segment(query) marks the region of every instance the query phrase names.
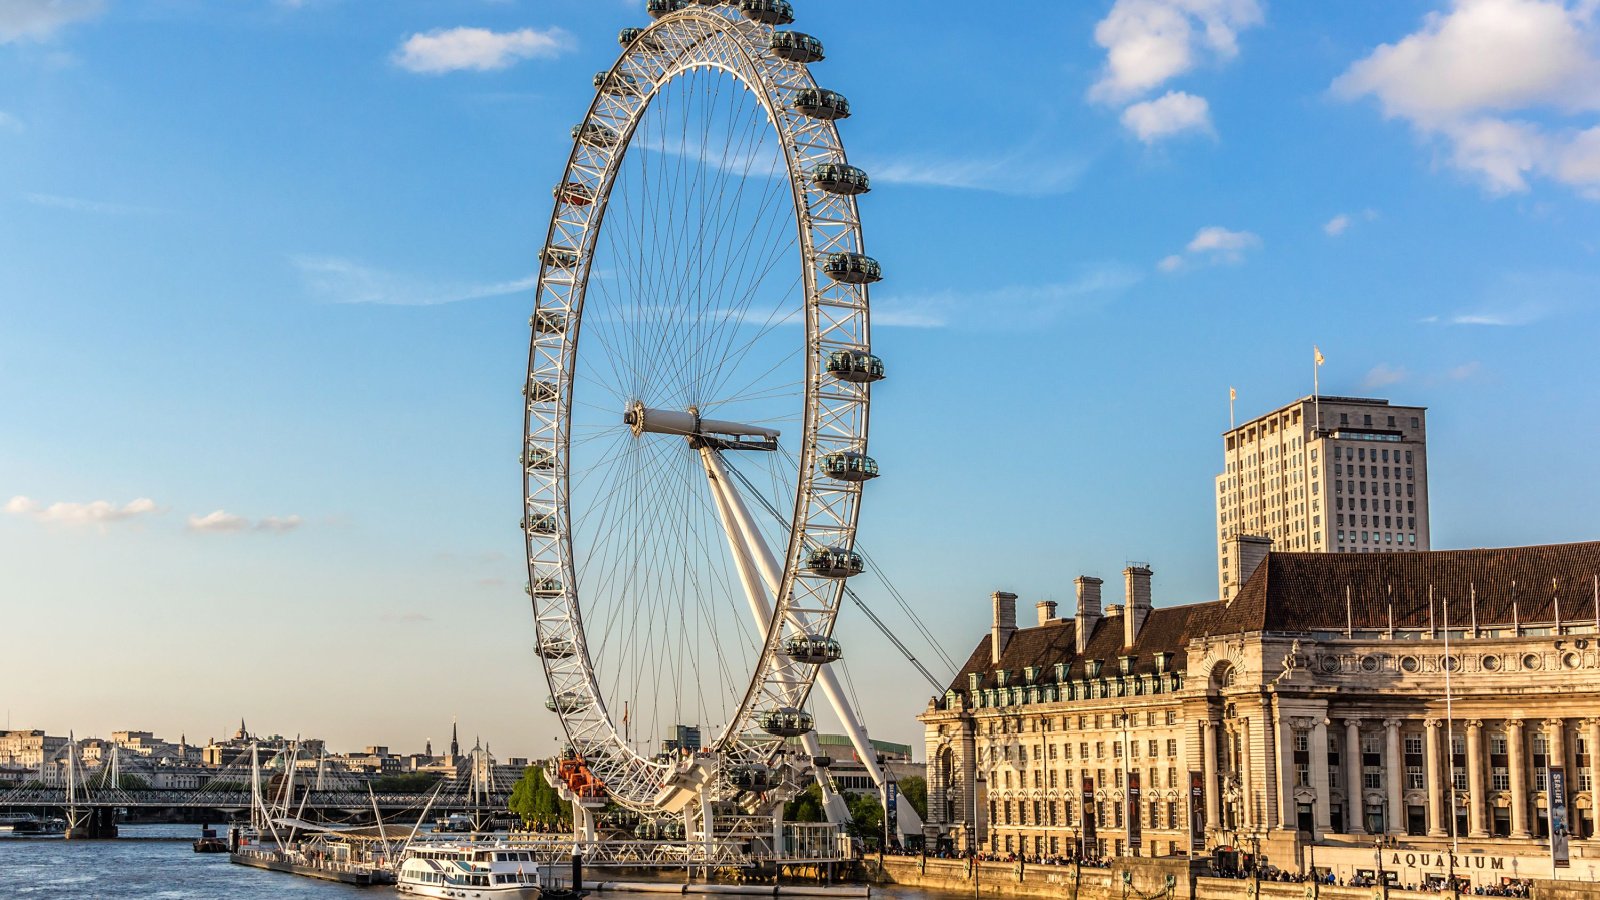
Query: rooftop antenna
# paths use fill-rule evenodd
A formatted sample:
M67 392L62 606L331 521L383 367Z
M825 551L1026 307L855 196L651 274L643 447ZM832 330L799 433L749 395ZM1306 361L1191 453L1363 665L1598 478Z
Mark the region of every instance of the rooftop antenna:
M1561 619L1559 601L1559 591L1558 582L1556 577L1552 577L1552 587L1554 608L1555 626L1555 633L1559 636L1562 632Z
M1353 611L1351 595L1351 588L1347 583L1346 592L1346 602L1347 624L1345 637L1349 638L1353 636Z
M1518 606L1518 601L1517 582L1513 579L1512 584L1513 599L1512 604L1514 636L1521 636L1520 631L1520 620Z
M1478 628L1476 617L1475 592L1475 584L1469 584L1469 596L1472 636L1475 638L1479 637ZM1600 607L1597 607L1597 623L1600 623Z

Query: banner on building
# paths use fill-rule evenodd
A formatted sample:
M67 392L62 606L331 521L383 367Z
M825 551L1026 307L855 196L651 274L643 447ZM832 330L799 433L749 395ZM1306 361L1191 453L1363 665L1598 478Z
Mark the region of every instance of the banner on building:
M1205 814L1204 777L1201 771L1190 771L1189 776L1189 804L1190 846L1192 851L1201 852L1205 851L1205 835L1206 825Z
M1096 806L1094 792L1094 778L1085 776L1082 781L1081 804L1081 843L1079 849L1080 857L1092 857L1097 846L1096 833Z
M1136 849L1142 847L1142 833L1141 776L1139 770L1129 770L1127 777L1127 810L1126 814L1128 841L1130 848Z
M1551 851L1554 867L1559 868L1570 867L1567 792L1564 767L1551 766L1549 770L1548 822L1551 839Z
M889 840L898 844L897 813L899 787L896 782L890 780L887 785L886 795L887 799L886 806L886 822Z

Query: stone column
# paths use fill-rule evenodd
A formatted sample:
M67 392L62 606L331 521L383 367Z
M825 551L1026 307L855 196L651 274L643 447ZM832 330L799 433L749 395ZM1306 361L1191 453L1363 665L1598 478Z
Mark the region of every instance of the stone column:
M1277 827L1292 830L1297 827L1295 807L1293 800L1295 743L1292 722L1284 714L1280 703L1275 709L1276 721L1275 738L1277 783L1276 787Z
M1360 742L1360 718L1346 718L1344 722L1346 732L1344 752L1341 757L1346 769L1347 783L1346 815L1347 833L1354 835L1366 834L1363 821L1364 805L1362 790L1362 758Z
M1487 836L1485 825L1485 782L1481 747L1482 741L1482 720L1472 719L1465 723L1467 728L1466 743L1467 758L1466 763L1469 782L1468 815L1469 838L1482 838Z
M1440 776L1440 732L1443 725L1442 720L1431 718L1425 721L1426 742L1425 747L1425 773L1427 797L1428 836L1441 837L1447 834L1442 812L1444 797L1448 794Z
M1402 719L1397 718L1385 718L1383 722L1386 732L1386 756L1387 770L1385 775L1388 809L1386 820L1388 834L1404 834L1403 780L1405 771L1404 758L1401 752L1401 741L1399 731Z
M1508 764L1511 786L1511 812L1510 819L1511 837L1525 839L1530 837L1528 825L1528 773L1525 762L1526 740L1522 719L1510 719L1506 722L1508 730Z
M1252 774L1254 753L1251 744L1250 718L1246 717L1239 720L1239 740L1240 744L1239 763L1239 772L1241 799L1241 816L1240 821L1246 829L1252 830L1257 825L1253 800L1254 781Z
M1206 821L1206 831L1215 831L1220 828L1220 802L1217 763L1217 731L1219 723L1214 720L1207 719L1202 722L1202 747Z
M1600 798L1600 718L1593 718L1588 720L1587 748L1590 768L1590 798ZM1592 817L1592 826L1600 834L1600 808L1594 808L1591 813ZM1592 807L1600 807L1600 804L1591 803ZM1588 837L1593 838L1597 834L1591 833Z
M1548 747L1548 765L1552 768L1565 766L1565 728L1564 719L1558 718L1545 719L1544 725L1546 730Z
M1331 828L1330 777L1328 765L1328 755L1327 719L1317 718L1312 725L1309 748L1311 756L1310 772L1315 792L1314 811L1314 819L1319 835L1326 834Z

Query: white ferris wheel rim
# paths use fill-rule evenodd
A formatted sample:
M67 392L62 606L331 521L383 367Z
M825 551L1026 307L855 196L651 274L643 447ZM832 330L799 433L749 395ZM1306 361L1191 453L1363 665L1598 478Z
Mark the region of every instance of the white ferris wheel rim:
M780 751L783 738L761 732L758 723L765 713L804 708L818 665L791 660L781 652L786 635L831 636L845 587L841 578L815 574L803 566L808 553L822 549L853 551L862 483L835 483L817 473L823 454L866 451L870 386L829 378L823 363L832 352L871 353L867 285L829 279L820 269L833 253L865 254L855 197L822 190L809 179L817 164L848 162L835 122L798 112L792 104L799 91L819 89L805 65L770 53L774 27L746 19L730 5L700 4L665 15L630 41L613 67L597 79L597 92L580 129L599 124L619 137L612 147L594 146L580 130L559 185L582 185L576 193L559 188L541 261L527 379L530 389L554 382L555 397L528 395L524 435L524 532L539 655L553 703L571 749L584 759L613 800L635 811L650 814L673 764L639 754L619 732L616 711L607 701L591 660L579 598L572 532L570 464L573 383L590 269L613 186L643 116L661 89L688 71L711 66L734 78L759 101L780 141L793 201L804 297L805 347L804 422L789 543L781 552L782 580L744 699L709 749L736 763L766 764ZM529 460L545 452L553 468L535 470ZM541 330L550 316L563 317L558 333ZM576 252L575 265L563 257L552 262L554 252ZM551 517L549 533L529 527ZM553 576L557 593L542 590Z

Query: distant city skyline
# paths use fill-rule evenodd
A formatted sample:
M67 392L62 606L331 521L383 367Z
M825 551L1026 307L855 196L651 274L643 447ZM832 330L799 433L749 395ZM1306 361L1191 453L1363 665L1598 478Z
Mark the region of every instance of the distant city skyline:
M511 754L545 756L561 747L533 646L520 536L519 448L532 276L572 128L617 52L616 31L648 21L639 0L160 3L22 3L0 7L0 639L12 726L96 734L132 727L166 733L244 718L349 746L375 739L418 749L455 715ZM1130 559L1151 563L1164 604L1216 599L1216 449L1234 387L1241 423L1311 392L1313 345L1325 353L1321 391L1428 407L1429 531L1434 550L1595 539L1600 403L1590 366L1600 325L1600 202L1593 104L1572 102L1596 68L1597 9L1572 0L1419 0L1355 5L1148 1L1173 27L1153 30L1131 0L986 6L796 0L797 27L827 46L814 75L853 103L843 138L875 189L861 200L868 246L887 276L874 290L874 346L890 373L874 390L871 453L884 469L866 495L859 540L958 665L988 618L992 591L1069 604L1078 574L1116 579ZM836 636L874 738L921 745L917 714L933 689L847 604ZM881 586L861 580L862 596L903 636L915 629ZM1533 81L1508 77L1528 58L1552 59ZM939 655L914 639L912 650L944 680ZM1485 12L1525 27L1482 30Z

